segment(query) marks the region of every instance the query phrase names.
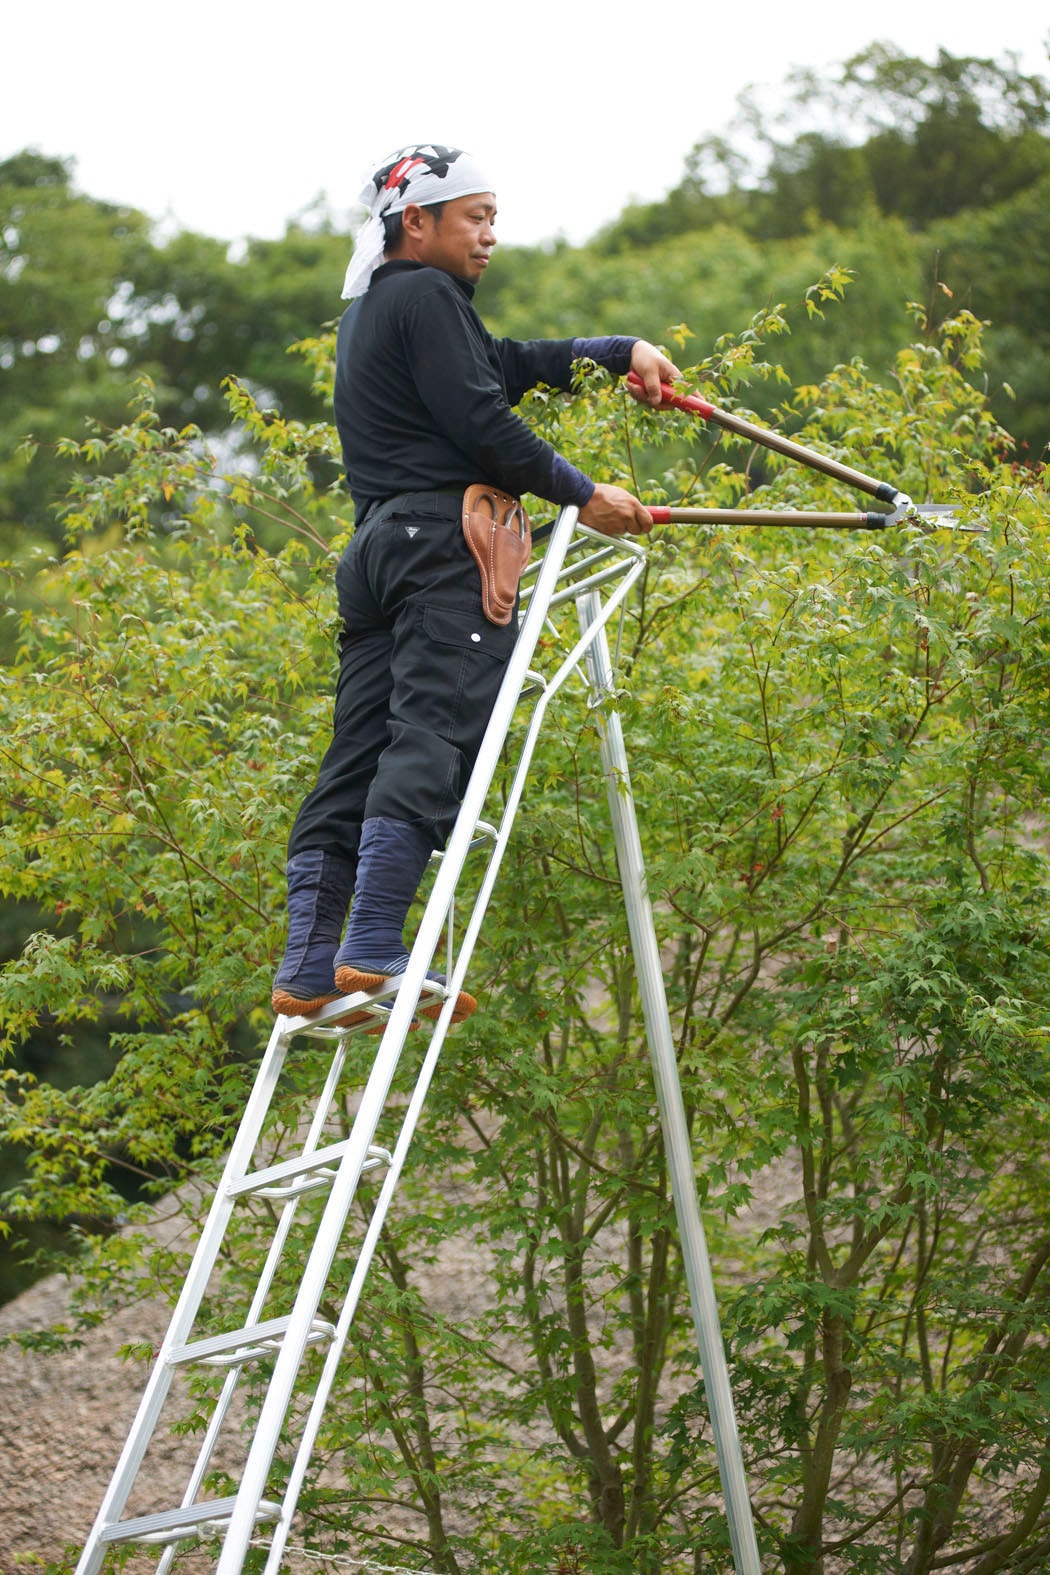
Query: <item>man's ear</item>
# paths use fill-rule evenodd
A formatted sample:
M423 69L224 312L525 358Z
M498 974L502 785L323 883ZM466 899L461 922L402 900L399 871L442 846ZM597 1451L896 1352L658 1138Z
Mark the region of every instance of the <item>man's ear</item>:
M409 204L402 212L402 222L405 233L414 238L423 236L425 229L425 217L423 208L419 205Z

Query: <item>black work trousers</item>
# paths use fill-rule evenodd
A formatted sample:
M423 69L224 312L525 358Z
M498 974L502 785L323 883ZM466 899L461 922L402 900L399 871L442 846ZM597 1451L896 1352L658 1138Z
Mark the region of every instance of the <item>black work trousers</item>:
M363 820L381 816L419 826L442 848L452 828L517 634L516 618L506 627L494 626L483 617L479 572L462 535L460 498L446 493L409 493L373 508L354 536L336 571L336 583L343 628L332 740L321 765L317 783L301 807L289 840L289 857L314 847L353 860Z

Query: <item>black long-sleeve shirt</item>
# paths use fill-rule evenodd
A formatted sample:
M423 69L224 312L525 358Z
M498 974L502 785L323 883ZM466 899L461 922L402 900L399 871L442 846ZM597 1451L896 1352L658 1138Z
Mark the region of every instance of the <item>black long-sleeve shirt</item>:
M460 488L484 480L518 496L526 490L557 504L586 504L594 484L534 433L510 407L540 382L561 390L570 387L573 359L587 353L617 374L628 370L633 339L517 341L492 337L471 304L473 285L448 273L407 259L395 259L376 270L367 292L344 312L337 338L334 411L346 472L359 520L369 504L402 492Z

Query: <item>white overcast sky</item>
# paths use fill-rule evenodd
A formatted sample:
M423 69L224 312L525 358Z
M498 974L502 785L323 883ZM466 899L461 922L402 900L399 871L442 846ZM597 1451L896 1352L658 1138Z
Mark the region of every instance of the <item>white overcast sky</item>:
M560 234L583 241L633 198L656 199L677 183L692 144L727 124L740 90L754 83L774 89L793 65L831 66L879 38L932 61L938 49L997 58L1015 50L1023 70L1049 75L1050 12L1037 0L1001 0L981 6L950 0L881 0L875 5L749 0L718 6L695 0L484 0L337 3L333 0L185 0L158 5L132 0L8 0L0 10L6 68L0 102L0 158L26 146L76 159L76 182L92 196L136 206L158 219L221 237L272 236L323 192L337 213L350 209L365 166L402 142L430 139L468 147L492 176L500 203L499 235L510 242L533 243Z

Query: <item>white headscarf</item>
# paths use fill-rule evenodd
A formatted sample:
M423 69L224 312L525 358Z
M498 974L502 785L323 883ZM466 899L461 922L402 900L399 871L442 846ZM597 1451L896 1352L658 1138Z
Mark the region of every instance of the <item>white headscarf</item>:
M346 272L342 293L343 299L352 299L367 291L373 273L382 261L385 243L382 217L400 212L411 204L425 206L493 190L492 183L471 156L459 149L435 144L416 144L399 149L368 176L357 201L370 210L355 238L355 248Z

